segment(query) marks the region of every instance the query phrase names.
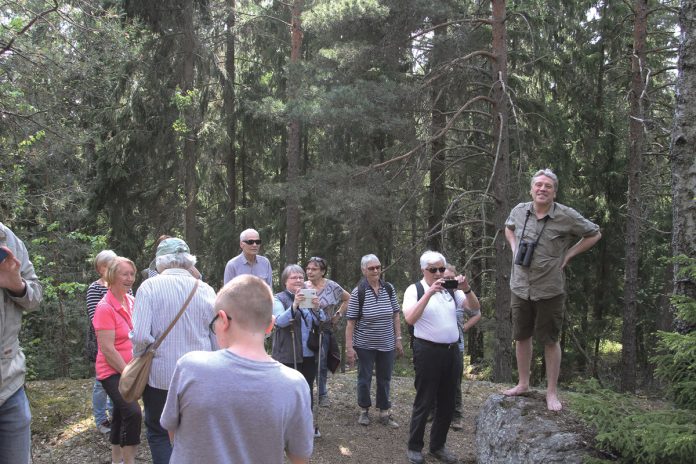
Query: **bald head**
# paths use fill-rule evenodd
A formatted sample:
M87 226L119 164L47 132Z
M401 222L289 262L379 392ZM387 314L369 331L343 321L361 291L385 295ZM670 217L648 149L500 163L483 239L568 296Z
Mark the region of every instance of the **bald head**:
M272 319L273 297L271 290L265 281L253 275L240 275L228 282L218 293L215 304L215 311L223 310L240 329L250 332L264 332L270 324Z

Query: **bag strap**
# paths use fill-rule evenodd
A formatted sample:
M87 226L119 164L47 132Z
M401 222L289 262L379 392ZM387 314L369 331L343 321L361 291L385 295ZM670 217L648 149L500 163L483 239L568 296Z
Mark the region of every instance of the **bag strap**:
M153 343L149 349L153 351L157 349L182 315L188 306L192 299L199 285L200 280L196 279L193 287L191 291L177 315L167 328L157 340Z

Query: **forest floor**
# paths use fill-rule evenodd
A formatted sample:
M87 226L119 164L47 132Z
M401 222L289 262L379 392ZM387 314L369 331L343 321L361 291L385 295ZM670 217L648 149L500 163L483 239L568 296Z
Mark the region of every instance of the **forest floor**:
M319 408L318 421L322 436L316 440L311 462L324 464L347 463L381 464L406 462L406 447L411 408L415 393L412 377L393 377L392 382L392 413L394 420L400 424L400 428L394 430L374 422L367 427L357 424L359 411L356 405L356 372L351 372L329 376L329 388L330 406ZM96 431L91 414L91 402L92 380L64 380L29 382L27 388L33 415L33 464L46 464L60 462L110 464L110 449L107 438ZM446 446L459 458L461 463L476 463L475 443L475 419L482 404L491 394L500 392L505 386L488 382L464 380L463 384L464 412L463 429L459 431L450 430ZM151 463L143 426L142 444L139 449L138 463ZM429 425L426 431L426 453L429 434ZM545 412L543 400L539 402L541 410ZM437 462L434 458L429 459L426 454L426 462ZM371 418L375 419L375 412L371 410Z

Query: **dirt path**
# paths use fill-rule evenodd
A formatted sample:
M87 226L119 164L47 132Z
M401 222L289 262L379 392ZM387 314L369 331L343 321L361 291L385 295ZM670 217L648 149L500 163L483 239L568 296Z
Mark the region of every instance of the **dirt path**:
M393 417L402 427L393 429L374 423L366 427L357 424L358 410L356 403L356 372L330 376L329 384L330 407L319 409L318 416L322 437L315 441L315 447L311 462L323 464L350 463L378 464L407 462L405 457L411 408L415 392L412 378L396 377L392 382ZM110 464L110 449L106 439L95 430L91 417L91 394L92 382L88 380L64 380L47 382L30 382L27 389L32 405L34 438L33 443L34 464L51 464L59 462L69 462L75 464ZM490 394L500 390L502 386L486 382L465 381L463 385L464 397L464 430L449 432L447 445L459 458L461 463L475 463L474 434L474 421L480 406ZM140 448L138 462L151 463L147 444L143 433L143 443ZM426 429L426 450L429 430ZM431 458L426 462L437 462Z

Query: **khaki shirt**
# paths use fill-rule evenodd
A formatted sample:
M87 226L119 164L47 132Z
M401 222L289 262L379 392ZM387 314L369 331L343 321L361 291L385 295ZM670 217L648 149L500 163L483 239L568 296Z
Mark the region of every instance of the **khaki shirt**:
M588 220L573 209L555 202L545 218L537 220L532 202L518 204L511 212L505 223L507 227L515 232L518 245L522 239L531 242L535 242L543 230L529 267L515 265L513 260L510 282L511 291L520 298L536 301L562 295L565 291L565 276L561 266L566 253L580 238L596 235L599 231L599 226ZM523 226L528 215L526 228Z

